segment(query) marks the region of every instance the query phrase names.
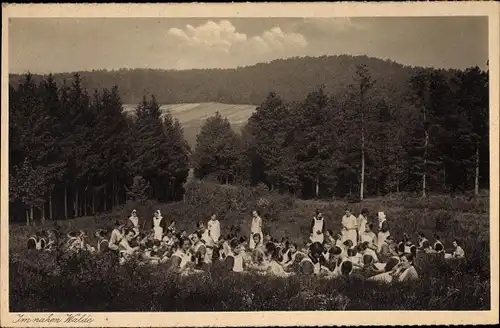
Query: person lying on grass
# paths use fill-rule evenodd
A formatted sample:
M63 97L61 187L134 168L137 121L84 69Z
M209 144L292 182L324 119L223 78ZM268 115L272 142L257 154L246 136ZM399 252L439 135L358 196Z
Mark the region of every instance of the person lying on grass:
M445 253L445 259L461 259L465 258L465 253L463 249L459 244L459 242L456 238L453 242L453 244L454 250L450 253Z
M413 264L413 255L409 254L404 254L400 256L400 263L395 266L390 271L380 274L374 276L368 279L374 281L390 283L394 281L404 282L418 279L418 274Z

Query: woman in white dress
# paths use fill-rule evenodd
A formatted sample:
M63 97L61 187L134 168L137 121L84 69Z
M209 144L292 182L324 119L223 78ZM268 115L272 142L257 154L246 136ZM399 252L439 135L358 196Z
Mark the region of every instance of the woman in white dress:
M365 232L365 228L368 222L368 217L369 211L365 208L364 207L361 211L361 212L357 219L357 228L358 242L362 242L361 239L361 235Z
M311 242L319 242L321 245L324 241L324 233L326 228L325 226L325 222L321 212L318 210L316 210L316 215L312 218L311 223L310 234L311 232Z
M217 216L214 212L211 217L207 224L208 231L210 236L215 244L217 244L219 240L221 233L221 229L219 219L218 221Z
M263 235L262 229L263 225L263 221L256 210L255 209L252 213L252 220L250 229L249 248L254 250L255 246L255 245L253 237L254 234L258 234L261 236L261 240L264 240Z
M389 228L385 213L383 212L378 212L379 228L377 239L377 244L378 242L377 249L380 250L382 246L383 244L384 246L385 241L390 234Z
M358 238L357 237L357 220L355 216L351 213L351 209L350 208L346 209L345 214L342 218L342 223L343 229L342 231L343 241L351 240L353 244L354 247L355 245L356 247Z

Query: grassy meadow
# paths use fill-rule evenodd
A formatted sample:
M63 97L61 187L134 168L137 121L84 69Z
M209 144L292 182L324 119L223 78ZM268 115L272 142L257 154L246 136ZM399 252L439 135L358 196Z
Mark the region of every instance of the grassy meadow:
M115 219L125 219L134 207L140 216L150 216L158 207L167 220L175 220L179 229L194 230L196 221L206 221L214 210L218 213L224 235L232 225L241 227L241 234L248 237L251 209L259 209L264 220L264 230L277 238L287 235L292 241L303 243L308 235L310 219L318 207L326 217L327 229L340 232L340 221L347 204L357 213L364 207L370 209L372 221L377 211L385 211L391 226L391 233L399 240L405 231L413 238L419 230L430 237L434 231L439 234L446 248L451 248L452 238L459 238L466 253L466 260L451 263L427 254L416 259L416 267L420 277L419 281L409 284L396 283L389 286L355 279L326 280L321 278L296 276L286 279L226 273L215 264L209 272L195 277L178 277L170 274L161 266L138 266L137 262L118 267L111 258L85 255L66 255L55 253L30 253L25 247L27 237L41 227L10 226L10 311L243 311L316 310L485 310L490 308L489 217L489 199L486 195L476 198L464 196L431 196L425 200L409 195L398 194L391 197L366 199L362 204L343 201L312 201L297 200L291 196L274 194L261 186L253 188L226 186L193 180L188 184L184 202L165 204L147 202L143 204L127 203L112 213L57 222L66 229L86 229L89 233L100 227L111 227Z

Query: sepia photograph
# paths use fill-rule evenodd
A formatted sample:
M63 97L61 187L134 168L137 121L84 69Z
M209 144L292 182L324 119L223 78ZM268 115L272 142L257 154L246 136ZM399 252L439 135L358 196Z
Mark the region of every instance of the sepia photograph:
M1 41L9 58L2 82L2 312L15 313L5 324L94 325L93 314L116 312L214 313L288 311L479 311L489 311L498 306L498 270L498 235L492 236L492 219L498 228L498 139L492 143L492 127L498 128L498 99L492 113L490 66L498 71L498 55L491 56L491 17L484 15L359 16L303 17L293 14L275 17L262 6L260 16L245 16L243 11L229 15L147 15L134 17L98 15L98 5L91 16L4 17L9 42ZM491 199L497 204L492 213Z

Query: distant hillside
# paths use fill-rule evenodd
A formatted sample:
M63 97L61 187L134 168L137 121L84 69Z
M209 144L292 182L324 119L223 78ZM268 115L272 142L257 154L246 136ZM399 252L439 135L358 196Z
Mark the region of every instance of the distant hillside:
M355 65L366 64L377 83L375 87L377 93L393 103L405 93L409 79L415 72L415 68L402 65L396 62L363 56L340 55L339 56L305 57L275 60L269 63L261 63L251 66L234 69L214 69L173 71L149 69L123 69L116 71L103 70L88 72L80 72L83 85L91 93L93 89L111 88L117 84L124 104L138 104L144 95L155 94L161 104L201 103L212 102L232 104L260 104L270 91L275 91L288 101L300 101L320 84L324 84L329 94L343 95L353 81ZM55 81L59 84L65 81L71 83L72 73L54 74ZM17 85L22 77L21 75L10 75L10 84ZM34 76L35 82L42 76Z
M255 105L237 105L217 103L192 103L188 104L184 104L164 105L160 107L163 112L169 111L173 116L179 120L183 127L186 140L188 141L192 148L194 148L196 141L196 136L199 132L202 125L207 118L214 115L218 110L223 116L227 117L235 131L239 132L254 111L256 107ZM126 104L124 107L124 111L130 113L134 111L137 105L133 104Z

